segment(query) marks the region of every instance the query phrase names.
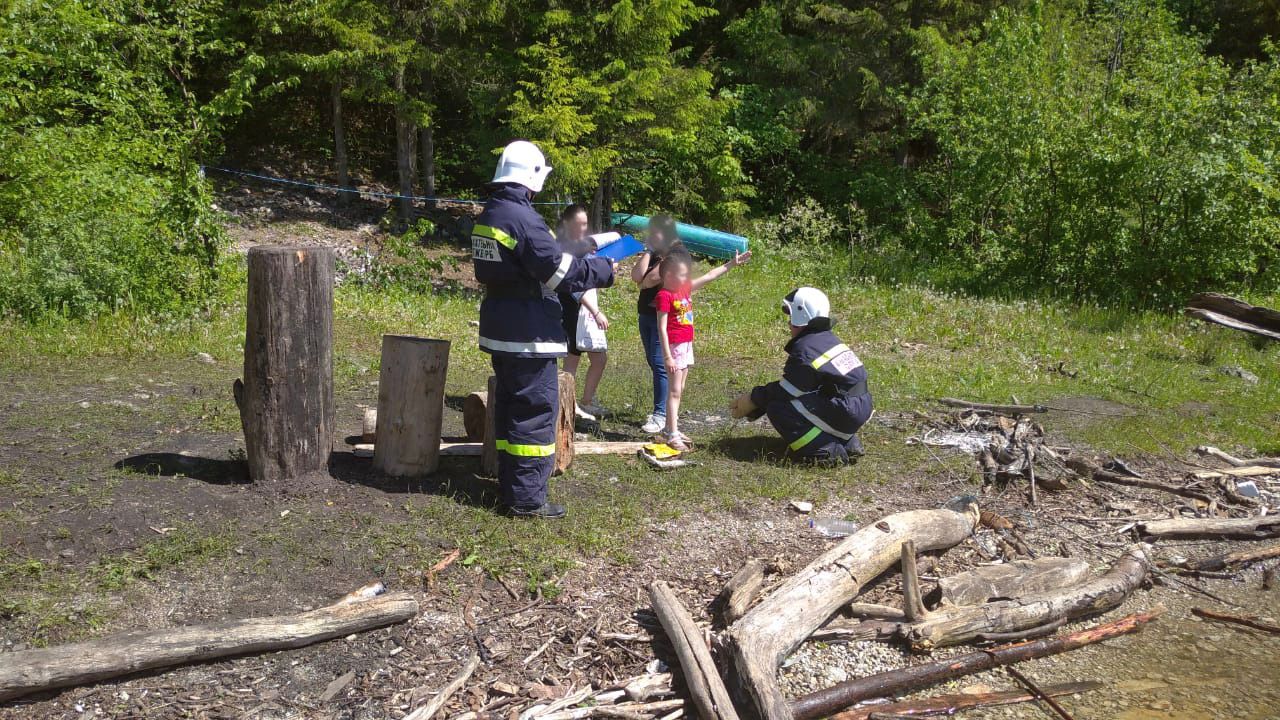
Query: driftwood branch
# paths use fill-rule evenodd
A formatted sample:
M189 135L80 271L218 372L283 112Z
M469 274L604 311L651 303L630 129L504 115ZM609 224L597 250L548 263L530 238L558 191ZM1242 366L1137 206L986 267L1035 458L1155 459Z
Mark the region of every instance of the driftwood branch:
M923 688L951 679L1015 663L1062 653L1134 632L1163 613L1163 607L1157 607L1147 612L1131 615L1116 621L1062 636L994 648L952 657L936 662L910 666L855 679L796 699L791 705L793 720L812 720L823 717L867 699L891 696Z
M1129 549L1104 575L1072 588L1050 590L973 607L948 607L932 612L926 620L909 627L908 638L917 649L928 649L971 642L989 633L1008 633L1034 629L1065 618L1070 619L1100 613L1120 605L1146 577L1149 566L1146 544L1138 544Z
M1015 415L1033 413L1044 413L1048 411L1048 407L1041 405L994 404L975 402L946 397L938 399L941 404L952 407L1010 415Z
M657 581L650 586L649 591L654 610L674 648L693 702L703 720L738 720L736 712L701 632L684 606L665 582Z
M904 599L904 611L907 621L912 623L923 621L927 614L925 609L916 566L916 549L913 541L908 540L902 543L901 552L902 591Z
M860 529L783 583L726 631L726 648L735 670L743 701L752 714L764 720L790 720L789 706L777 683L777 669L782 659L859 593L865 585L899 561L902 543L910 538L922 552L952 547L972 534L980 513L975 503L965 502L957 509L920 510L893 514Z
M1186 539L1207 538L1240 539L1263 539L1280 537L1280 515L1271 515L1242 518L1182 518L1140 522L1136 525L1139 532L1150 537Z
M960 693L941 695L921 700L872 705L841 712L832 716L830 720L867 720L874 715L884 717L910 717L932 715L950 716L961 710L1015 704L1037 700L1038 696L1030 692L1015 690L977 693ZM1086 681L1043 686L1039 690L1051 697L1059 697L1097 690L1105 686L1102 682Z
M1229 477L1254 477L1280 474L1280 468L1267 465L1248 465L1216 470L1194 472L1193 476L1198 479L1209 479Z
M433 697L424 705L408 714L401 720L430 720L445 704L467 681L478 667L480 660L478 654L472 654L461 670Z
M1232 615L1213 611L1201 608L1192 608L1192 613L1201 618L1235 624L1270 633L1280 635L1280 626L1262 622L1254 618Z
M1234 565L1238 565L1280 557L1280 543L1256 549L1236 551L1196 561L1189 561L1181 565L1183 569L1201 572L1210 572L1223 570Z
M146 670L231 656L294 648L407 620L418 613L418 602L405 592L363 599L345 600L333 605L294 615L235 620L190 627L130 632L74 644L7 654L0 666L0 702L34 692L86 684Z
M1270 457L1259 458L1241 459L1231 455L1213 446L1200 446L1195 449L1198 453L1215 457L1226 462L1233 467L1256 466L1267 466L1276 468L1280 468L1280 458Z
M1094 481L1125 486L1156 490L1201 501L1207 504L1213 502L1213 498L1198 490L1194 489L1170 485L1156 481L1141 479L1119 474L1095 467L1086 461L1078 459L1068 459L1065 464L1072 470L1085 477L1091 477Z
M726 584L717 598L716 602L723 624L728 626L743 616L751 605L759 596L763 590L765 577L765 565L762 560L753 558L747 561L743 566Z

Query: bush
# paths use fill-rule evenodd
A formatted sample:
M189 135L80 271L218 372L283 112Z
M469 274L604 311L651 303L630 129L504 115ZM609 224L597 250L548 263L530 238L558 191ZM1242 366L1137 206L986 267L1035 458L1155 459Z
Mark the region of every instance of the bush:
M955 270L969 289L1036 292L1149 306L1168 306L1182 301L1188 292L1238 287L1275 288L1278 274L1268 261L1280 245L1280 84L1280 64L1274 59L1233 69L1204 53L1200 40L1180 34L1175 17L1154 0L1122 0L1096 13L1040 5L1028 13L999 12L987 25L984 40L952 47L924 30L927 79L908 106L916 136L936 144L936 155L915 177L910 207L894 229Z

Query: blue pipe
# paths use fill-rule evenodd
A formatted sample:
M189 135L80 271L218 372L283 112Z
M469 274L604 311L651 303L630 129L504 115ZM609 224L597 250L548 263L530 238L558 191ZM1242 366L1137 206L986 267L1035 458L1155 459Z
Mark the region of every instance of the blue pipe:
M677 235L685 246L692 252L717 258L730 259L737 253L747 252L748 248L748 239L742 236L702 227L676 222ZM614 225L632 232L642 232L647 229L650 219L646 216L623 213L613 213L611 219Z

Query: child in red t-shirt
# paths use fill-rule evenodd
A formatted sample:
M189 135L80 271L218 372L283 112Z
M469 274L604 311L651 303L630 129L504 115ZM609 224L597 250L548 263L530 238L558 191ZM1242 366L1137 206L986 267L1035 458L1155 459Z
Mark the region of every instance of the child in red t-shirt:
M674 252L661 262L662 287L657 294L655 302L659 335L669 379L666 422L663 440L674 449L682 451L688 450L689 439L678 430L679 407L689 368L694 364L693 344L694 330L691 296L708 283L722 276L733 268L750 261L751 252L735 254L735 258L691 281L689 277L693 258L686 252Z

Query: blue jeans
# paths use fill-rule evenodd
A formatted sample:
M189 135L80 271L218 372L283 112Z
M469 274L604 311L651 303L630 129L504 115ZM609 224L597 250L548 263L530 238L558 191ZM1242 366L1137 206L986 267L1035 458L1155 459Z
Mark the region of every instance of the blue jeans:
M639 314L639 330L647 361L650 367L653 378L653 385L654 405L653 414L665 417L668 388L668 378L659 334L656 314Z

